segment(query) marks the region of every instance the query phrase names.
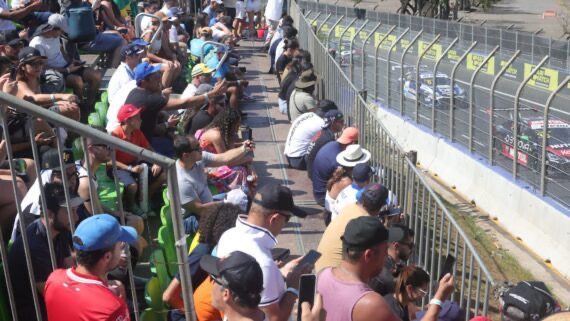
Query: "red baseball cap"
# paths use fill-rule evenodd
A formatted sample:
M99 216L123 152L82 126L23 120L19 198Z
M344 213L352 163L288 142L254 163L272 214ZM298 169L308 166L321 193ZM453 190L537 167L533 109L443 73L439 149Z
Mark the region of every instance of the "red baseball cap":
M142 109L135 106L131 104L126 104L122 106L121 107L118 113L117 118L119 122L123 122L136 115L140 113Z
M357 128L353 127L348 127L343 130L343 131L341 135L337 140L338 143L348 145L348 144L352 144L358 141L359 132Z

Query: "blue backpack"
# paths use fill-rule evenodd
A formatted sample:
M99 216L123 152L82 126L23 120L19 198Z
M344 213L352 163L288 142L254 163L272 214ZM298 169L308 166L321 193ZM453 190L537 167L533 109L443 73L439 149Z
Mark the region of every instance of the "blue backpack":
M79 5L75 5L68 8L64 11L64 16L66 16L68 25L68 37L71 42L82 43L90 42L95 39L97 32L94 16L91 6L87 4L81 4Z

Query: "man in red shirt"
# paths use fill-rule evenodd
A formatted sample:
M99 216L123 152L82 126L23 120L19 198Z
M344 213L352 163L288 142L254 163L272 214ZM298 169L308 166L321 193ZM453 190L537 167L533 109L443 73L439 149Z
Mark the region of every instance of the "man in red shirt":
M124 152L120 150L116 150L116 157L118 170L117 172L118 178L126 187L125 192L126 208L131 212L137 215L144 217L146 213L137 205L136 197L138 189L137 181L134 176L138 176L145 169L135 156ZM140 114L142 109L130 104L125 104L119 110L117 117L120 124L112 133L112 135L123 140L147 149L152 149L148 141L140 129L142 120ZM162 185L166 180L166 176L161 170L160 166L155 165L149 166L151 170L149 192L151 197Z
M133 242L138 238L135 228L121 226L115 217L108 214L100 214L89 217L79 224L73 236L73 245L76 251L77 267L66 269L59 269L51 273L46 283L45 290L45 301L49 320L124 321L130 321L129 312L125 300L126 295L123 286L119 281L107 281L107 273L118 266L126 242Z

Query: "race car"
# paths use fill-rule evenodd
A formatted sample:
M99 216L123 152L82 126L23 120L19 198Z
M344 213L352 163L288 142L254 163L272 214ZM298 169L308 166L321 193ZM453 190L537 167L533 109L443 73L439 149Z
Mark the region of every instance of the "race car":
M435 106L440 107L449 106L449 102L451 97L451 83L449 78L446 74L437 72L436 77L435 96L434 98L433 77L433 72L420 69L419 78L420 83L419 88L419 100L429 107L431 107L435 98ZM404 96L409 99L416 100L418 95L416 92L416 77L415 70L407 73L403 82L403 86ZM456 108L465 98L465 90L455 83L453 87L454 95L454 101Z
M547 174L551 176L570 175L570 123L560 120L553 119L548 121L546 156L546 162ZM542 147L542 139L544 132L545 123L543 117L521 117L519 122L518 152L517 162L521 165L532 169L540 172ZM502 155L510 159L514 159L514 151L513 120L509 120L495 127L495 146Z

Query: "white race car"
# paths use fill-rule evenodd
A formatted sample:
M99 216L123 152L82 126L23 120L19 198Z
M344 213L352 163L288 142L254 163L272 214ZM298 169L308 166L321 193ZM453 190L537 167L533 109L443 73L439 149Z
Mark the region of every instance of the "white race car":
M431 107L435 99L435 106L438 107L448 106L451 95L451 85L449 77L443 73L437 73L435 79L436 83L434 96L433 77L433 73L429 71L420 70L419 77L419 100L429 107ZM416 100L418 95L416 92L416 76L415 72L408 72L403 83L404 96L409 99ZM455 83L453 87L455 102L454 100L455 106L461 101L465 100L465 90Z

